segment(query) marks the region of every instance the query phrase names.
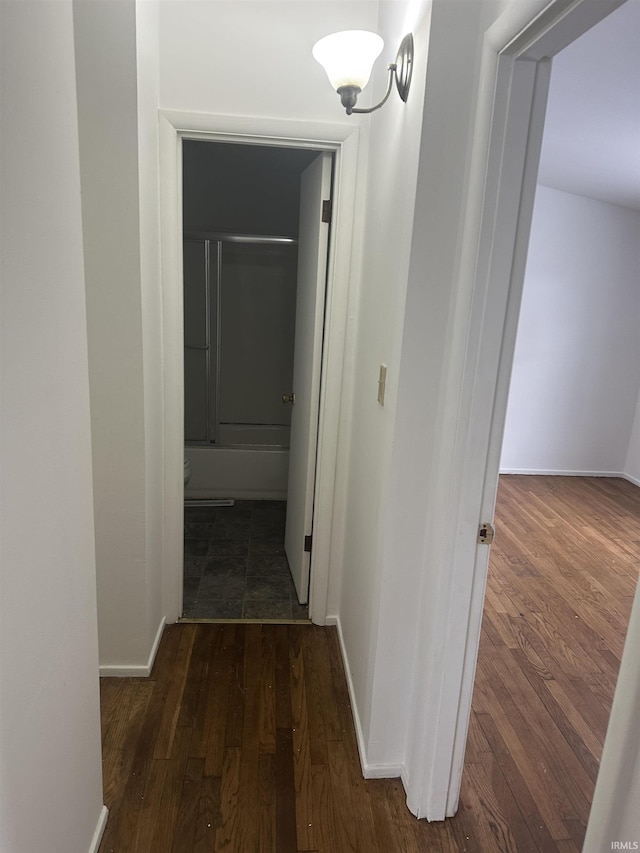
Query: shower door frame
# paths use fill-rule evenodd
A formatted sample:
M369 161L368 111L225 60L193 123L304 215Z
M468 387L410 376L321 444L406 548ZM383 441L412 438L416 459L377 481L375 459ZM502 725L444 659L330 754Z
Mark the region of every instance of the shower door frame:
M206 245L205 254L205 311L206 345L202 347L184 343L184 350L193 349L206 351L206 439L202 442L193 442L193 446L209 446L217 443L219 430L217 415L219 391L219 352L216 353L216 377L213 395L211 385L211 348L212 330L211 307L212 297L216 300L216 330L215 334L216 348L219 348L219 309L220 269L220 248L219 241L203 236L199 239L191 232L183 234L183 258L184 256L184 242L202 242ZM216 268L215 279L215 295L212 296L212 272L211 245L215 241L216 247L215 264Z
M359 176L362 181L359 159L362 129L357 123L341 124L159 110L159 116L163 330L164 459L163 484L164 517L163 532L163 608L168 622L176 622L182 613L183 541L183 463L184 441L183 409L182 186L182 139L190 139L332 152L334 159L332 232L328 261L324 335L322 346L322 374L314 504L314 534L308 614L315 625L336 624L339 579L341 570L346 495L345 466L337 463L343 450L340 431L341 401L349 398L353 377L350 355L354 340L347 341L347 322L351 280L359 281L361 233L354 225Z

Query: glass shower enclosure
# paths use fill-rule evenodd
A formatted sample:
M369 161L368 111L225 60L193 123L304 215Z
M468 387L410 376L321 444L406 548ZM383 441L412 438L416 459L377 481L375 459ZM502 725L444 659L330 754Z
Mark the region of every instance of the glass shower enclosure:
M292 238L248 235L193 232L184 234L184 420L186 453L191 462L193 486L200 496L219 497L221 488L227 497L270 496L284 497L292 405L285 401L292 392L298 242ZM237 486L229 466L237 468ZM277 485L271 476L277 467L279 472ZM211 455L223 450L234 451L223 456ZM278 461L273 452L286 456Z

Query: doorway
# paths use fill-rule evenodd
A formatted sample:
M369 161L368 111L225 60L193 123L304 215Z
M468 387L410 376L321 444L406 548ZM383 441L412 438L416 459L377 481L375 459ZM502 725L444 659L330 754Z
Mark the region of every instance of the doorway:
M295 620L308 618L309 555L304 542L311 538L329 226L319 215L331 194L331 156L317 150L184 139L182 148L183 184L185 467L191 470L185 489L184 618Z
M159 155L162 259L163 443L164 447L162 483L164 510L162 561L163 565L163 607L168 623L180 619L182 612L183 584L184 421L182 203L182 146L185 138L329 152L334 158L332 225L326 291L325 325L322 343L323 374L320 395L316 477L313 513L313 571L310 578L309 615L314 625L336 624L335 607L339 577L332 575L332 553L343 534L343 490L338 478L342 399L351 377L346 361L347 322L355 245L359 245L355 227L360 141L358 129L355 125L159 110Z
M626 3L554 57L502 446L496 517L496 543L491 550L466 767L473 777L474 750L488 732L494 748L503 735L512 744L513 766L496 768L495 780L515 770L527 777L534 807L552 817L554 838L571 838L582 846L637 579L638 550L630 533L640 522L640 471L630 463L632 429L640 388L636 366L640 361L640 305L637 245L639 225L636 154L626 166L620 124L634 139L640 140L640 63L640 5ZM524 803L514 784L514 814ZM553 841L537 839L539 848L556 849ZM606 159L599 167L592 158L599 149ZM572 95L582 87L584 96L572 103ZM607 165L617 164L607 182ZM599 85L589 85L592 72Z
M410 807L417 814L436 821L457 811L489 554L480 526L493 518L502 432L543 126L551 58L619 5L583 3L553 2L539 18L532 4L523 16L510 9L487 31L475 126L488 132L478 134L473 175L464 201L468 214L461 240L461 268L456 281L469 304L456 303L452 324L453 353L450 364L452 392L444 402L441 423L454 422L458 428L434 474L450 484L443 487L441 505L433 514L432 527L448 516L452 521L450 538L433 546L433 557L451 567L435 601L424 606L436 614L429 636L437 636L444 652L435 665L428 662L420 666L419 683L427 685L417 693L412 747L423 759L409 762L409 774L424 772L410 796ZM451 601L457 602L453 619Z

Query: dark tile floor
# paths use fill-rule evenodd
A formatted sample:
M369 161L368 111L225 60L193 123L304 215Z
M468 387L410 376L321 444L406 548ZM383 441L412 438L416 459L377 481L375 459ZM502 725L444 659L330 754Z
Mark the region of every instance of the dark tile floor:
M242 619L308 620L308 607L299 605L284 549L284 533L286 514L286 501L236 501L232 507L202 507L184 506L184 594L183 617L199 619Z

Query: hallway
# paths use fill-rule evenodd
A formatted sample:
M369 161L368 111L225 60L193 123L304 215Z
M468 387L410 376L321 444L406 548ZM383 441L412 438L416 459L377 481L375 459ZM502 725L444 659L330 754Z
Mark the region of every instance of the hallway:
M335 628L301 625L226 624L175 624L166 629L151 679L103 679L103 690L105 800L111 813L99 853L200 853L225 850L234 853L317 851L379 853L465 849L465 836L473 830L464 813L459 820L437 825L415 820L406 808L400 779L362 780L352 718Z
M580 853L637 577L637 551L640 540L640 489L618 478L502 477L496 517L498 533L493 550L460 807L456 817L439 824L415 820L407 810L400 779L362 780L351 711L336 629L309 625L183 624L167 627L150 679L102 679L104 795L111 814L99 853L200 853L204 851L303 853L411 853L439 851L446 853Z

